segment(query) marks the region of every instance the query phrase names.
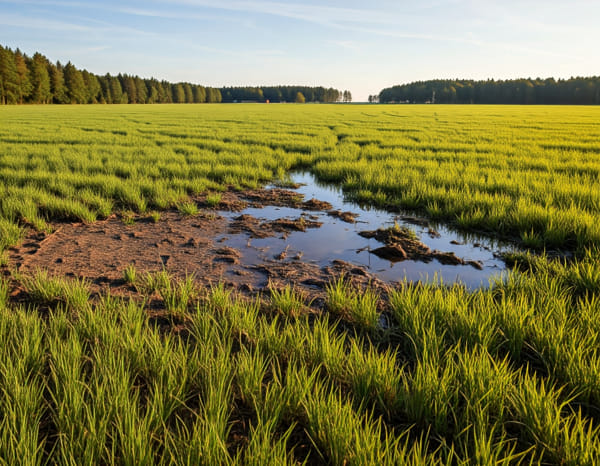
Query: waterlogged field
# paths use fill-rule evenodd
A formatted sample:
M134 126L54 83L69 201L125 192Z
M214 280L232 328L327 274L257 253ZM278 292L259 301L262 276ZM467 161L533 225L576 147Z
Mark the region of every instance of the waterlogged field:
M176 106L5 107L0 109L0 241L4 266L0 286L0 463L230 464L404 464L490 464L495 463L596 464L600 456L600 256L596 248L600 239L600 109L567 107L439 106L180 105ZM185 216L201 215L194 197L208 193L207 202L217 204L227 188L244 190L287 178L289 171L305 171L343 188L349 199L392 210L410 210L468 232L508 239L536 251L551 250L553 255L513 254L514 272L486 288L470 290L461 285L402 283L389 288L357 286L344 276L330 280L318 301L291 285L271 287L256 295L241 294L221 285L201 286L192 278L175 278L166 270L151 272L130 266L120 272L131 292L122 297L94 289L86 280L16 270L9 252L35 229L49 234L64 221L94 222L118 212L125 224L144 215L160 223L164 210L175 207Z
M219 106L87 107L6 107L0 114L0 179L3 183L1 216L14 222L23 219L41 229L46 219L78 219L89 221L105 217L116 209L130 209L139 212L176 205L189 195L226 186L251 187L282 177L291 169L310 169L319 179L339 183L353 199L390 208L420 209L433 219L449 221L464 229L519 238L529 246L574 249L596 244L600 237L600 227L597 217L600 206L599 176L600 172L600 109L593 107L525 107L329 106L225 105ZM5 219L3 228L12 231Z

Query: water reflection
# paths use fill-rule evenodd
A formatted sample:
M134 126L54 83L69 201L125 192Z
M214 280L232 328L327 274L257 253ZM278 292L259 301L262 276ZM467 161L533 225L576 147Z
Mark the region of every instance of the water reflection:
M460 282L471 288L488 285L490 277L499 275L507 269L504 262L497 257L498 253L513 249L509 246L488 239L468 237L441 225L434 225L439 236L431 237L429 227L402 220L402 216L381 210L362 207L355 203L346 201L340 189L317 182L310 173L295 173L291 175L292 182L302 184L296 191L304 195L306 200L313 198L331 203L334 209L358 213L357 223L347 223L324 212L309 212L294 208L267 206L263 208L249 208L241 212L261 219L270 220L281 218L297 218L301 216L313 216L324 224L319 228L312 228L302 232L292 232L285 236L256 239L249 239L246 234L235 234L223 238L224 243L239 250L243 256L242 263L257 264L273 259L285 249L288 260L302 256L302 260L324 266L330 265L332 261L337 259L364 266L380 279L393 282L406 279L413 281L430 281L436 277L447 284ZM427 262L407 260L395 263L376 256L369 251L383 245L374 239L364 238L357 234L361 231L391 226L396 223L413 229L421 241L433 250L452 252L464 260L479 261L482 265L482 271L470 265L444 265L435 260ZM231 218L241 214L225 214Z

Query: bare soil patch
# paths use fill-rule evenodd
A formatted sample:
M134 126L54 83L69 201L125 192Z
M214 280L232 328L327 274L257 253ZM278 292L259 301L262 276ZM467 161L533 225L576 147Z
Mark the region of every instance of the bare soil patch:
M204 195L195 199L201 211L198 215L186 216L174 210L162 212L158 221L142 216L122 218L115 215L105 220L90 224L76 223L54 223L54 233L47 234L31 231L21 245L10 252L10 266L28 274L43 268L53 275L83 278L90 281L97 292L110 287L112 294L131 294L135 290L123 280L125 268L133 264L139 273L154 272L164 269L179 279L192 273L199 284L209 286L222 282L248 294L262 293L270 288L291 284L304 291L313 299L323 297L327 283L343 274L357 286L372 286L383 289L388 286L365 267L335 259L325 266L302 260L303 251L289 252L288 247L254 263L246 256L250 255L245 247L234 248L224 243L230 235L246 235L249 247L252 238L286 237L291 233L320 228L322 224L315 212L323 212L349 223L355 222L357 214L332 209L331 204L313 199L305 201L300 193L280 188L242 192L228 191L221 194L219 202L207 202ZM435 259L444 264L482 266L476 262L463 260L452 253L433 251L405 231L391 228L359 232L361 236L379 241L384 245L370 252L392 262L406 260L431 261ZM293 207L306 211L296 218L283 217L267 220L242 212L247 207L263 208L267 206ZM241 212L236 217L224 212ZM331 238L332 245L337 238Z
M269 190L258 190L241 193L230 191L223 193L217 206L208 204L204 195L195 200L202 211L199 215L186 216L174 210L161 212L160 219L155 222L142 215L124 218L114 215L105 220L92 223L53 223L54 233L46 234L31 230L21 245L10 250L10 268L16 268L19 272L32 273L43 268L52 275L82 278L90 281L95 292L110 288L114 294L131 294L134 289L123 280L124 270L133 263L139 273L154 272L165 269L175 277L180 278L192 273L199 284L209 286L222 282L243 292L250 293L262 292L273 286L283 286L290 283L305 290L313 299L324 294L325 286L341 272L357 285L386 287L384 283L369 275L364 269L348 264L335 264L330 267L322 267L301 261L302 253L288 255L286 250L268 260L253 264L244 261L244 251L222 245L229 234L246 234L249 238L264 238L277 235L285 236L291 232L305 232L311 228L318 228L322 225L308 213L297 218L280 218L273 220L264 220L245 214L229 219L218 211L241 211L248 206L257 207L272 206L295 207L313 211L319 207L328 208L331 204L314 200L304 202L301 195L292 191L277 188Z

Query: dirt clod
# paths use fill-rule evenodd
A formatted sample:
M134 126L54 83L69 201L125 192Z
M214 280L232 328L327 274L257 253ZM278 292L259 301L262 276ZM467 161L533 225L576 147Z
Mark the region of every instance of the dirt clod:
M346 211L334 210L330 210L326 213L330 216L338 218L343 221L347 223L356 223L356 219L358 216L358 214L352 212Z
M475 261L467 261L459 257L453 252L444 252L436 250L433 251L423 243L417 239L416 235L411 229L395 226L387 229L370 230L359 232L360 235L366 238L373 238L386 245L370 251L372 253L384 259L394 262L409 260L425 262L429 262L435 259L443 265L469 265L481 270L483 269L482 263Z
M331 203L325 201L321 201L314 198L311 199L302 203L302 208L306 210L318 211L322 211L329 210L333 207Z

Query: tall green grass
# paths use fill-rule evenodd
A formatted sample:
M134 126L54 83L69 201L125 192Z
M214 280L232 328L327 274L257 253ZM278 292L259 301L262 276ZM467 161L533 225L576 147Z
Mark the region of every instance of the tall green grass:
M378 299L379 311L387 314L387 327L374 330L349 311L357 296L366 294L341 278L331 283L324 311L307 313L297 292L288 287L251 300L220 285L187 293L191 279L176 281L165 272L139 278L140 296L122 299L105 293L84 305L71 297L88 290L85 283L38 273L0 281L0 437L0 459L5 463L155 463L159 464L240 463L423 464L519 463L594 464L600 459L600 440L597 413L600 407L599 346L600 297L598 287L572 294L573 280L599 260L593 254L567 265L525 256L518 258L522 270L484 290L470 291L461 286L405 283ZM17 285L33 296L27 309L10 299L10 290ZM158 306L177 315L170 325L153 320ZM349 299L340 308L340 288Z
M75 220L90 222L116 211L138 211L177 207L187 214L196 212L188 196L209 192L207 203L217 205L223 187L250 188L285 177L290 169L309 169L322 180L340 184L353 200L395 209L413 209L463 229L514 238L533 248L583 249L600 241L598 215L600 195L596 187L600 174L600 112L594 107L448 106L264 106L161 106L149 109L138 107L5 107L0 110L0 220L0 228L12 230L3 241L13 244L19 239L13 225L29 225L45 230L47 220Z
M196 194L257 187L294 169L312 170L321 180L339 183L350 197L371 205L417 210L461 228L514 238L533 248L555 248L577 252L571 261L522 253L510 257L515 270L486 289L471 291L460 285L402 283L385 293L356 288L342 276L327 286L324 306L315 310L300 290L289 285L250 300L221 285L199 289L191 276L177 281L165 270L153 274L130 267L123 273L136 297L95 296L88 281L51 276L44 272L0 278L0 464L230 464L303 463L354 464L597 464L600 460L598 413L600 409L600 257L598 251L600 120L597 108L404 106L191 106L121 107L8 107L0 109L0 255L23 238L27 227L47 231L53 221L93 221L117 211L130 215L173 207L193 215Z

